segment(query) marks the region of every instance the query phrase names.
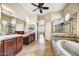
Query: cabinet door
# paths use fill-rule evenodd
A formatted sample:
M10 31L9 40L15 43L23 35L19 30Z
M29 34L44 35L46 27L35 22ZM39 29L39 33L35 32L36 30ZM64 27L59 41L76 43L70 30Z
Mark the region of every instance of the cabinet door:
M32 35L30 33L29 38L29 44L32 40Z
M3 56L3 42L1 40L0 45L0 56Z
M29 36L25 36L23 39L23 44L25 44L25 45L29 44Z
M16 37L13 42L14 54L16 54Z
M35 32L33 35L33 39L35 40Z
M13 43L14 39L8 39L10 40L6 40L3 42L4 48L4 56L13 56L14 54L14 50Z
M21 37L17 37L16 42L16 47L17 53L22 49L23 43L23 38Z
M31 43L33 40L33 34L31 34Z

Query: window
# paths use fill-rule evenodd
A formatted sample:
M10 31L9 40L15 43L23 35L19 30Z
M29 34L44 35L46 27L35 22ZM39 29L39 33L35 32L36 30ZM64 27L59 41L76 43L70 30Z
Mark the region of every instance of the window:
M68 21L70 17L70 14L68 12L65 16L65 21Z

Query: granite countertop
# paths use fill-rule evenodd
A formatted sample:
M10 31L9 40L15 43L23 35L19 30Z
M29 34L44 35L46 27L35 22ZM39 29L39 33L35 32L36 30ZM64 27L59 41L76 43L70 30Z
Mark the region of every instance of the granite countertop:
M30 36L28 35L34 33L32 32L22 35L23 34L14 34L10 35L0 36L0 41L1 41L14 38L21 36L25 37L26 36Z
M21 36L23 35L13 34L15 35L10 35L0 36L0 41L1 41L14 38Z
M23 34L25 35L21 35L24 37L29 36L29 34Z
M55 36L65 36L65 33L52 33L53 38Z
M33 32L29 32L27 33L21 36L24 36L22 37L29 36L31 34L35 33Z

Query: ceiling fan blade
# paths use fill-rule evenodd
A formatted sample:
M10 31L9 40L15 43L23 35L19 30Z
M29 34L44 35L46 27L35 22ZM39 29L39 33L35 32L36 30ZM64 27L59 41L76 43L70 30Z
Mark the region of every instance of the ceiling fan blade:
M43 6L45 4L43 3L39 3L39 8Z
M42 13L42 9L39 9L40 13Z
M49 7L40 7L43 9L49 9Z
M37 7L39 6L33 3L31 3L32 5Z
M35 11L39 8L32 10Z

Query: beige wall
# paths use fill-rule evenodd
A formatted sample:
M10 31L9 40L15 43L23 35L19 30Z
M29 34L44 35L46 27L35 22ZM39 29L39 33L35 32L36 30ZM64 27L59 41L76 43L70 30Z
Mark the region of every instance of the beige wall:
M51 21L52 17L50 16L53 14L49 13L46 15L45 16L45 23L46 21L45 28L45 37L47 40L51 40Z
M70 15L75 14L73 13L77 12L77 34L79 37L79 4L75 3L71 3L67 5L63 11L63 16L64 16L68 13L70 13Z
M52 13L47 13L49 14L42 15L38 15L38 20L45 20L46 22L50 22L51 21L51 17Z
M1 20L10 21L11 21L11 17L5 16L7 15L2 15L2 12L1 15Z
M45 19L45 15L38 15L38 21L43 20Z
M74 14L76 11L78 14L79 10L79 7L78 9L79 5L78 3L71 3L69 4L64 8L63 12L63 16L64 16L68 13L70 13L70 15Z

